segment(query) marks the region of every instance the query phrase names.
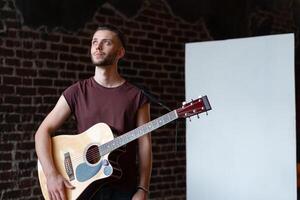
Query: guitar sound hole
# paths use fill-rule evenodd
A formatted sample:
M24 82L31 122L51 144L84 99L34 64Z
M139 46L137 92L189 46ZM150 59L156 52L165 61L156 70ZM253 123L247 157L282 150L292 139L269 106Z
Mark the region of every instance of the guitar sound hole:
M93 145L89 147L86 154L86 159L88 163L93 164L97 163L100 159L100 154L99 149L97 145Z

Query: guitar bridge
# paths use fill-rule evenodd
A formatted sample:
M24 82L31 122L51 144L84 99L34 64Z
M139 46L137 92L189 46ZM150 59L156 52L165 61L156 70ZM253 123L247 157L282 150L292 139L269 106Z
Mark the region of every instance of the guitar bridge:
M69 152L68 152L64 154L64 164L66 172L69 178L69 181L71 181L75 179L74 172L71 159L70 154Z

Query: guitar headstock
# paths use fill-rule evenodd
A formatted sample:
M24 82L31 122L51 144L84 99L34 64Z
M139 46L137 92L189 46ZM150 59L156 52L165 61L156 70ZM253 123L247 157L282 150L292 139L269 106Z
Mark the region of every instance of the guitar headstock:
M203 96L203 97L193 100L187 103L184 103L182 107L177 109L176 110L177 114L179 118L187 118L211 110L211 107L208 99L207 96Z

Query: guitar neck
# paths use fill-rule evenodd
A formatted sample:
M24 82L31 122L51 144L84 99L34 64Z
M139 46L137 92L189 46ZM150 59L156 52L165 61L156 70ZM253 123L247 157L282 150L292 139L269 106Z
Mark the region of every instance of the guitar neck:
M143 125L114 139L106 143L99 146L100 155L102 156L136 139L148 133L165 125L178 118L178 116L176 110L174 110L162 116Z

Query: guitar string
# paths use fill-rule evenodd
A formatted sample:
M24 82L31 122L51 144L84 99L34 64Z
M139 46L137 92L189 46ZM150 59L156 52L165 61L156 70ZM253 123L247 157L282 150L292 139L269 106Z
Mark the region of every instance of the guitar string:
M122 140L114 143L111 141L118 139L116 138L112 140L111 140L104 144L102 145L106 145L107 147L103 146L104 150L109 152L105 154L105 155L111 152L113 150L109 150L111 149L118 145L118 143L125 143L123 142L129 139L129 140L133 138L139 138L137 137L146 133L143 133L143 131L141 135L141 132L140 131L136 130L132 133L132 134L127 136L123 135L124 138L118 140ZM93 159L98 158L100 159L101 158L100 153L101 155L100 147L101 145L100 145L91 150L86 152L86 154L76 155L72 156L74 161L74 162L81 161L83 161L85 157L86 158L85 160ZM151 130L147 130L144 132L151 132ZM108 146L107 145L110 142L112 142L111 145ZM91 148L93 146L92 144Z
M101 158L100 153L101 155L100 146L102 146L102 145L94 147L94 148L92 147L93 145L90 146L94 149L87 151L86 151L85 155L84 153L80 155L77 154L71 157L74 158L71 160L75 162L79 161L83 161L85 157L86 159L86 160L98 158ZM123 143L127 140L138 136L138 133L136 130L137 133L134 133L122 139L118 139L122 141L119 141L114 143L113 140L116 140L116 138L107 142L108 143L102 144L107 146L107 147L103 146L104 150L104 152L107 151L109 152L103 155L105 155L111 152L113 150L110 150L119 144L117 143ZM111 145L108 146L106 145L110 142L112 142Z
M96 159L96 158L100 160L101 158L100 153L101 155L100 148L101 145L96 147L99 147L86 152L86 154L76 155L72 156L72 162L84 161L92 159ZM167 123L174 120L170 115L172 113L167 113L167 114L163 116L168 116L168 118L166 121L162 116L152 121L152 125L149 121L150 127L150 129L156 126L154 125L153 127L153 123L156 122L157 128L166 124ZM135 129L132 134L131 137L132 137L136 139L135 137L139 136L140 130L141 128L144 132L144 129L139 127L140 128ZM107 146L109 147L103 147L105 151L106 150L110 150L105 155L111 152L111 145ZM147 133L153 131L151 130L147 130L148 126L143 125L142 127L144 126L146 130L145 132ZM128 137L123 138L125 139L121 139L121 142L126 139L130 139L130 136L129 134ZM107 144L112 141L116 139L116 138L112 140L111 140L104 144L103 145ZM114 149L115 144L113 142L112 145ZM145 134L146 133L142 133L141 135ZM155 129L152 130L155 130L156 128Z

